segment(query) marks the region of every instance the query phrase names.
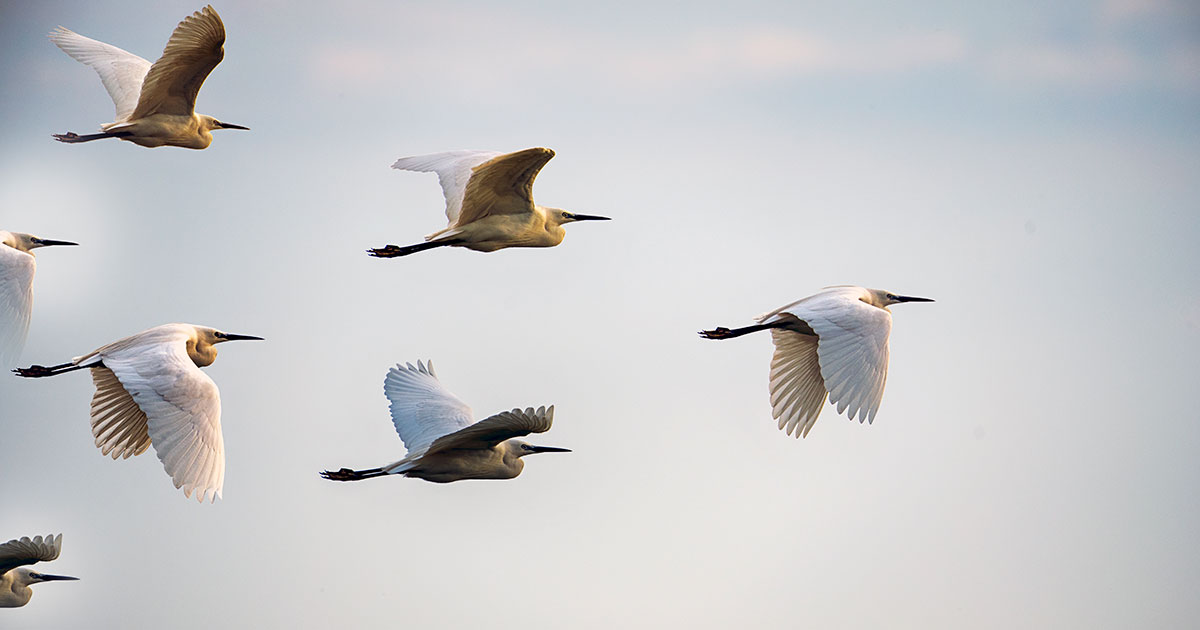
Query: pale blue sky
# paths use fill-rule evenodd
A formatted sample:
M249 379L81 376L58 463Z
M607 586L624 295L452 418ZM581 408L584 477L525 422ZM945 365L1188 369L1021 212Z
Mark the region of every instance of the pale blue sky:
M526 3L218 2L227 30L226 58L204 85L197 110L253 129L221 132L203 152L108 142L61 146L49 134L92 131L114 113L98 78L44 38L57 24L155 60L176 23L201 5L178 2L8 2L1 4L0 227L83 244L40 253L34 320L22 364L59 362L150 326L178 320L267 337L267 342L225 345L209 373L221 388L228 464L224 500L200 506L173 488L152 454L116 463L100 455L87 428L91 380L81 373L39 382L0 377L0 539L63 531L64 556L46 569L84 579L38 587L30 606L1 613L3 628L389 628L393 627L686 628L1188 628L1199 614L1200 426L1193 402L1200 342L1200 11L1184 1L1121 0L1053 3ZM768 337L704 343L695 330L734 324L835 283L882 287L939 301L896 307L889 386L874 427L851 423L828 409L802 442L775 430L767 399ZM576 452L532 458L518 480L437 485L403 478L338 485L316 477L321 468L378 466L402 455L380 386L390 364L432 357L444 382L482 415L515 406L556 404L556 427L538 441ZM365 247L415 242L444 223L437 178L387 168L399 156L462 148L516 150L536 145L557 150L534 187L538 202L615 219L571 226L560 248L487 253L443 249L389 262L367 258Z

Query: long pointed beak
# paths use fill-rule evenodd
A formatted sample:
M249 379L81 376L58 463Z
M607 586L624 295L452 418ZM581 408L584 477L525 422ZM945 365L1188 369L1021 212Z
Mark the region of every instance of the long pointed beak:
M530 448L532 453L562 452L573 452L569 449L556 447L538 446L531 446Z
M250 130L250 128L244 126L228 123L221 122L221 128L224 129Z
M602 216L595 215L573 214L572 215L575 221L596 220L611 220L611 218Z
M58 575L43 574L39 574L41 581L70 581L79 580L80 578L68 576Z
M37 239L33 242L41 246L78 246L78 243L66 241L45 239Z
M897 302L933 302L936 300L921 297L901 296L896 297Z
M224 340L228 341L243 340L264 340L264 338L254 336L234 334L230 334L226 333Z

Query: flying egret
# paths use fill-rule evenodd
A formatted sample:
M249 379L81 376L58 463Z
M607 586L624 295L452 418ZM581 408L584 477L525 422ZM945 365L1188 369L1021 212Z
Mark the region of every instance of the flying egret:
M30 234L0 230L0 364L6 366L17 357L24 345L30 322L32 309L32 282L36 267L36 262L32 250L40 247L77 245L77 243L39 238Z
M756 325L735 329L721 327L698 333L706 339L727 339L763 330L771 330L775 349L770 372L770 400L779 428L796 437L806 436L813 425L827 396L840 414L848 410L849 419L873 422L883 394L888 368L888 340L892 323L888 305L906 302L934 302L926 298L902 296L887 291L853 286L835 286L760 316Z
M75 577L38 573L24 566L39 562L56 560L60 555L62 534L43 537L38 535L32 539L25 537L8 541L0 546L0 607L9 608L21 607L28 603L33 594L29 585L41 582L69 580L79 580Z
M401 247L394 245L367 250L371 256L386 258L398 257L442 246L464 247L477 251L490 252L509 247L552 247L561 243L565 235L562 224L587 220L609 220L608 217L578 214L533 204L532 185L539 171L556 154L548 148L531 148L507 154L489 151L465 150L402 158L391 166L395 169L419 172L437 172L444 194L449 227L424 237L427 242Z
M537 453L571 451L563 448L535 446L513 438L549 431L552 424L554 407L515 409L498 413L475 423L470 407L445 388L437 378L431 361L426 364L418 361L416 368L411 364L391 368L385 378L384 391L389 400L393 423L408 452L403 459L379 468L352 470L347 468L320 473L323 478L339 481L354 481L387 475L397 474L438 483L446 483L466 479L509 479L517 477L523 469L522 456Z
M221 122L210 116L196 114L194 110L198 91L209 74L224 57L225 29L220 17L210 5L180 21L168 42L161 57L154 63L116 47L80 35L60 26L49 34L50 39L69 56L93 68L100 77L116 107L115 122L101 125L102 133L82 135L71 132L52 136L61 142L76 143L108 138L119 138L145 147L176 146L194 149L206 149L212 142L211 129L249 129L243 126Z
M140 455L152 444L166 471L188 498L194 490L201 503L210 495L213 502L221 496L224 474L224 451L220 421L220 399L217 385L198 368L211 365L217 357L216 343L238 340L262 340L258 337L224 333L211 328L184 324L165 324L114 342L64 364L48 367L37 365L13 371L24 377L47 377L90 367L96 391L91 404L91 424L96 446L114 459Z

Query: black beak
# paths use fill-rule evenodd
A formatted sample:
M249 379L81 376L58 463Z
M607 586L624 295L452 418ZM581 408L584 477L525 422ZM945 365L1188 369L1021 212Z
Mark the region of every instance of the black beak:
M594 215L572 214L573 218L577 221L594 220L612 220L608 217Z
M530 445L529 450L533 453L562 452L572 452L570 449L554 447L540 446L534 446Z
M902 296L897 296L896 301L901 303L906 302L934 302L935 300L927 298L920 297Z
M44 574L39 574L41 581L69 581L80 580L76 577Z
M264 338L254 336L234 334L230 334L226 333L224 337L225 341L246 340L264 340Z
M42 246L78 246L78 243L71 242L67 241L53 240L47 239L34 239L34 242Z
M222 129L231 129L246 130L250 130L250 128L244 126L228 123L220 123Z

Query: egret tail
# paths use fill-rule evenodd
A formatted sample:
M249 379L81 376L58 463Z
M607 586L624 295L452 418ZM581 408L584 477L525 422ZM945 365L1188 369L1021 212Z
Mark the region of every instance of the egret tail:
M346 468L342 468L336 471L321 471L320 476L326 479L336 481L356 481L376 477L389 475L381 468L376 468L360 470L354 470Z

